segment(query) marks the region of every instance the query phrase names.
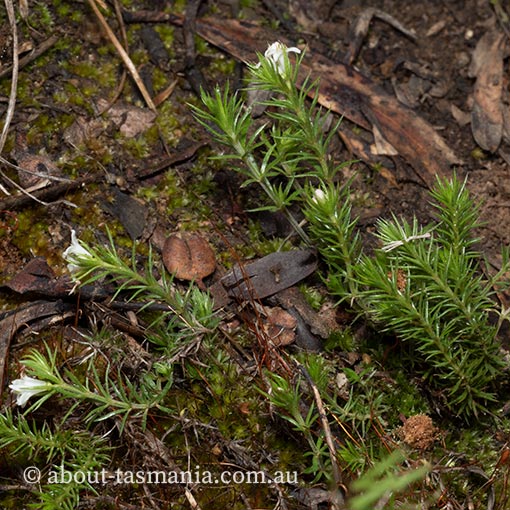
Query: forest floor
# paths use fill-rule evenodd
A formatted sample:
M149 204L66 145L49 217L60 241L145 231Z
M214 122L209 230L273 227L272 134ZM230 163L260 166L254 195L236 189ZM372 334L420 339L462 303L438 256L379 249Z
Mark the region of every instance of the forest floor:
M107 230L120 254L144 266L152 246L156 271L164 272L161 259L177 257L166 240L179 232L189 253L177 265L198 270L201 288L212 289L235 263L243 266L276 251L304 248L283 215L251 210L266 204L255 187L241 188L242 179L226 162L213 158L223 151L196 120L190 105L200 105L199 89L243 89L246 65L278 39L309 52L311 76L326 87L319 102L343 120L331 143L331 156L336 162L351 161L338 176L339 183L351 179L353 210L363 242L373 247L377 219L394 215L429 223L434 217L429 191L437 176L463 178L480 212L478 248L486 258L488 275L502 268L501 247L510 245L510 128L508 66L510 23L501 3L485 0L414 2L409 0L319 1L166 2L162 0L65 1L32 2L17 15L19 71L12 103L12 31L5 11L0 11L0 113L3 123L12 114L0 161L0 367L3 413L0 422L0 508L227 508L390 508L509 509L508 494L510 423L506 415L505 376L489 414L467 420L453 415L408 359L410 348L394 335L382 333L327 294L319 269L276 297L226 305L220 312L218 329L170 347L149 332L153 311L131 308L107 286L73 292L63 253L70 243L72 230L90 246L109 245ZM149 412L146 422L134 413L123 423L113 414L100 421L86 418L95 404L55 395L24 416L8 386L25 372L23 360L34 350L47 355L49 349L66 381L69 371L99 392L96 378L104 374L129 392L123 377L142 389L146 373L170 387L163 406ZM296 358L327 375L331 391L343 402L343 418L331 411L329 431L316 418L307 437L271 399L268 370L278 373L298 395L298 411L304 416L317 402L289 361ZM406 460L385 470L402 474L426 463L430 472L400 493L380 474L376 476L384 490L373 504L349 507L352 497L368 489L354 484L395 449L403 450ZM197 478L202 473L293 472L297 478L269 484L213 483ZM191 483L155 483L147 478L114 480L114 473L179 473L183 470L198 475ZM64 466L68 472L107 470L103 483L52 483L51 475ZM137 86L92 7L96 5L138 71L143 87ZM336 477L326 448L314 450L326 434L338 448ZM289 330L275 351L264 344L274 325ZM286 315L301 310L288 326L270 321L274 310ZM41 470L41 483L29 483L24 474L31 464ZM500 339L504 358L509 329L501 328ZM507 294L496 295L503 308L510 307ZM97 462L86 464L85 456L97 451ZM304 318L306 334L295 326ZM202 264L216 269L201 274Z

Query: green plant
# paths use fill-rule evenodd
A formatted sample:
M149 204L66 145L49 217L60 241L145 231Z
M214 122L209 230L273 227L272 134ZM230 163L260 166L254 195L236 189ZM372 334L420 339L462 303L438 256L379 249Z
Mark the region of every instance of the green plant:
M414 483L424 478L430 470L430 466L424 465L415 469L411 469L399 472L397 469L404 459L402 452L395 450L384 459L378 462L351 485L352 490L357 494L350 499L348 506L349 510L371 510L375 508L394 508L391 501L398 492L402 491Z
M68 261L68 268L79 285L85 285L100 281L107 281L116 285L112 300L122 293L126 293L128 302L143 298L144 304L139 311L147 310L153 304L163 305L154 316L147 330L148 339L164 347L169 354L177 346L181 348L184 340L196 341L205 334L214 332L219 320L213 312L213 302L209 295L192 284L185 292L173 285L173 277L164 270L158 270L150 248L145 267L141 270L137 264L135 246L133 249L130 263L125 262L118 252L110 232L108 230L109 246L98 246L94 248L78 240L73 230L71 244L64 254L64 258Z
M75 366L60 368L59 351L47 345L45 351L31 350L20 362L24 369L23 376L11 382L10 387L20 407L31 404L23 414L6 413L0 416L0 448L10 450L12 455L25 461L25 457L38 463L45 462L45 472L53 473L59 469L72 473L80 472L85 473L97 472L108 460L105 442L87 431L108 419L115 424L119 434L123 433L128 422L146 429L149 413L158 413L170 418L173 412L164 404L173 385L173 371L176 352L198 341L205 335L214 332L219 319L212 313L212 300L193 285L183 291L173 284L173 279L163 271L159 272L150 249L144 269L137 268L135 249L128 264L119 254L108 231L110 246L93 248L79 241L73 230L71 245L63 254L76 285L85 285L99 281L114 285L112 300L117 299L121 293L129 301L144 298L138 309L150 322L146 330L146 337L164 351L164 356L133 379L123 373L122 369L107 356L98 356L100 349L94 349L92 355L86 356L80 369ZM95 493L94 485L86 481L53 482L49 477L47 483L42 483L38 494L39 502L33 504L35 508L47 510L76 508L80 500L80 492L85 488ZM29 423L28 418L51 398L60 400L66 412L57 425ZM84 432L65 429L65 423L71 417L78 417L77 422L85 428ZM103 343L111 342L111 336L107 333Z
M246 177L243 186L258 184L269 199L269 204L262 206L257 210L283 211L292 225L305 241L309 243L309 238L290 211L290 207L293 203L301 201L307 192L303 186L304 180L318 178L329 183L342 165L333 165L327 150L335 130L325 137L324 133L327 117L317 106L317 94L309 106L305 99L315 86L307 80L299 90L296 86L298 67L290 64L288 52L300 52L297 48L286 48L280 43L273 43L266 53L267 57L260 57L259 64L249 66L251 86L255 91L274 92L279 94L261 102L263 106L276 107L267 114L275 122L263 124L256 128L251 115L251 108L246 106L239 94L231 94L227 84L222 92L217 86L212 96L202 91L202 100L206 108L202 109L191 105L198 120L212 132L217 141L230 147L232 152L216 158L239 163L236 170Z
M324 478L331 480L331 464L325 440L323 435L315 436L319 415L314 403L312 402L304 414L303 409L303 398L306 393L303 389L303 380L299 379L293 384L285 378L273 372L267 372L268 383L270 388L268 392L262 392L271 404L277 407L281 416L292 425L293 429L305 437L309 447L309 452L305 452L305 456L310 458L309 467L305 469L304 473L314 475L314 481Z
M56 464L64 462L70 464L80 462L75 458L76 452L86 452L91 451L95 453L98 466L108 461L110 457L108 447L105 439L94 435L84 430L76 430L65 427L65 421L52 429L47 423L38 424L34 421L30 422L24 414L14 413L9 409L4 414L0 415L0 449L9 448L12 454L31 460L42 459L47 463L52 463Z
M410 222L395 217L379 221L377 235L382 245L372 254L366 255L351 212L349 183L341 187L335 182L341 165L335 165L327 151L334 129L327 136L324 132L326 114L318 107L317 85L307 80L297 88L299 61L293 66L287 52L296 50L274 43L256 65L250 66L250 88L272 94L260 103L268 108L267 122L257 127L240 95L218 89L211 95L201 94L205 109L194 108L197 119L211 131L217 141L229 147L231 152L220 158L239 162L238 172L245 176L244 186L255 184L261 187L271 203L266 209L284 211L297 231L305 241L312 240L328 266L326 281L331 292L363 313L378 329L395 334L415 348L416 366L442 398L442 404L456 414L467 418L487 412L491 402L495 401L495 380L506 366L498 351L497 333L508 312L497 308L493 299L497 287L503 285L502 277L510 267L506 253L501 271L491 279L484 277L472 232L477 225L477 212L464 183L454 175L451 180L438 180L432 196L437 213L437 221L422 228L416 219ZM309 224L306 232L289 211L291 204L299 204ZM499 314L499 322L494 326L490 320L490 314Z
M31 421L24 415L7 410L0 418L0 448L4 454L8 453L14 457L24 459L24 463L32 462L45 468L37 473L45 475L46 471L53 472L61 472L65 471L86 473L100 470L111 461L111 450L105 438L93 434L85 430L76 430L67 426L65 419L51 428L47 422L40 424L35 421ZM95 493L95 489L86 479L81 483L71 479L68 483L45 483L35 492L39 502L29 505L33 508L48 510L55 510L59 509L72 510L78 506L80 499L80 490L85 488ZM31 482L40 481L31 478Z
M38 409L51 397L58 396L75 401L67 413L71 414L80 405L86 402L93 403L92 407L84 416L84 423L98 422L116 417L120 418L119 429L122 431L129 416L140 418L144 427L149 411L157 409L166 413L171 411L161 404L172 385L172 380L165 380L152 373L140 378L141 383L137 386L119 373L114 376L110 372L109 364L101 374L96 366L94 356L88 360L88 376L82 381L76 373L66 368L63 373L58 369L56 353L47 346L45 356L34 349L20 362L27 368L27 374L11 383L10 387L17 397L17 405L24 406L33 396L38 399L28 408L27 413Z
M495 381L507 365L499 354L497 335L506 312L497 310L493 297L499 286L503 284L501 278L508 269L508 257L504 254L503 269L492 278L485 278L480 262L482 255L476 248L472 233L477 224L477 210L469 196L466 186L454 176L451 180L438 180L432 195L438 214L434 224L421 227L415 218L411 224L404 219L379 220L376 234L382 244L372 256L359 252L354 263L339 250L332 250L327 241L330 237L332 205L329 195L322 201L309 201L310 210L306 213L310 221L312 234L331 269L339 276L329 279L329 288L342 299L354 300L367 317L381 330L394 333L414 346L416 359L421 361L424 376L442 395L443 404L456 414L467 417L488 411L488 403L496 400ZM499 314L500 320L495 326L490 318L490 314Z

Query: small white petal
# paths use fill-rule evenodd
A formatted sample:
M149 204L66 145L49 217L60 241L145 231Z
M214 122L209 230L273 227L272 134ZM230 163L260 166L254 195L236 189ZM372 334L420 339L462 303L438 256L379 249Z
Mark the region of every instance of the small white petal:
M291 47L286 49L287 53L293 53L300 54L301 52L302 51L298 48L296 47Z
M268 46L264 56L273 63L280 74L285 73L285 63L284 54L290 52L297 53L301 53L300 49L296 47L287 48L283 43L278 41Z
M324 201L326 199L326 195L322 189L315 189L314 192L313 201L317 203Z
M16 379L8 386L16 396L17 405L24 407L32 396L48 391L49 388L48 383L28 376L24 376L20 379Z
M71 245L64 251L63 255L64 259L68 262L68 269L70 273L76 272L79 268L78 262L80 258L90 257L90 253L81 245L76 236L74 228L71 232Z

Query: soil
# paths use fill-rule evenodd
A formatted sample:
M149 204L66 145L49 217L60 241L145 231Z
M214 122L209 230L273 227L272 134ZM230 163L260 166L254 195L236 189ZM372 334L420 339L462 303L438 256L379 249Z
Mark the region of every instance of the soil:
M188 103L198 104L198 89L230 81L235 88L242 85L242 65L229 54L189 34L192 27L180 23L126 23L128 49L152 97L162 99L153 113L125 68L87 3L56 0L29 6L27 15L19 18L21 57L56 34L58 38L40 56L20 69L16 106L3 153L0 205L0 266L3 285L34 257L43 256L56 276L67 273L62 253L69 244L71 227L88 243L106 242L105 225L109 227L118 246L129 249L133 239L161 250L171 233L186 231L197 232L214 247L220 268L269 253L268 239L277 239L275 246L291 231L281 216L247 212L259 200L256 190L239 190L240 178L224 164L208 158L220 151L194 119ZM474 138L472 117L475 83L470 68L476 46L485 33L497 29L508 35L509 26L499 9L487 0L436 0L422 3L406 0L324 2L320 0L279 2L190 2L169 7L168 2L135 0L122 2L127 12L168 12L254 22L273 32L273 41L283 37L318 48L331 60L343 64L352 44L357 19L371 7L376 9L351 66L434 127L460 162L443 169L446 176L455 171L466 183L480 207L480 245L492 271L501 267L501 247L510 245L510 218L509 141L504 134L494 150L482 149ZM332 155L337 161L358 160L346 168L344 178L353 176L354 207L363 235L370 244L376 219L394 214L429 222L433 216L425 176L402 155L378 155L370 162L351 152L340 137L334 139ZM0 74L10 65L12 38L3 12L0 39ZM24 343L14 337L2 384L16 377ZM3 311L12 310L31 299L3 288L0 297ZM0 114L5 120L10 89L10 74L3 74L0 83ZM346 118L343 124L371 145L372 133ZM220 441L214 434L208 447L232 454L237 444ZM438 430L426 416L428 436L418 449L428 447L438 438ZM122 31L111 7L106 19L120 40ZM503 73L501 110L508 109L508 80ZM220 276L197 272L189 263L207 286ZM393 16L415 39L390 23L385 15ZM25 197L18 188L28 189L44 203ZM262 40L256 50L262 53L270 41ZM225 318L227 331L239 319ZM247 406L239 408L248 418L254 411ZM38 174L17 171L9 162ZM257 507L257 494L245 496ZM114 499L100 502L110 509Z

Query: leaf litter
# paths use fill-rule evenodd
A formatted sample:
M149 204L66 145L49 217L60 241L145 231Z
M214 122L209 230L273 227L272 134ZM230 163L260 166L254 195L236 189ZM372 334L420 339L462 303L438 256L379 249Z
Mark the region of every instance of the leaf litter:
M258 308L249 300L265 300L275 289L274 302L266 302L262 319L256 314L243 314L263 329L266 336L278 338L286 332L281 346L294 344L301 317L322 344L339 323L334 309L327 317L328 329L313 308L308 308L293 293L293 285L313 275L302 271L280 290L275 273L262 257L272 249L256 250L246 258L239 256L229 261L223 250L250 251L243 223L250 215L243 210L228 226L239 230L228 234L228 241L195 223L190 232L177 229L180 212L194 207L175 203L167 197L153 198L153 193L173 192L165 173L179 173L179 186L194 186L193 167L200 165L200 152L208 144L193 138L199 144L190 152L176 150L168 131L154 142L148 155L136 144L159 123L154 111L140 105L140 98L126 87L122 98L98 118L79 105L55 104L52 97L44 104L32 106L22 97L14 116L15 125L23 130L31 126L24 115L32 107L40 120L47 105L59 121L43 136L33 136L28 129L28 139L38 142L27 151L11 152L20 168L41 174L32 182L23 182L26 171L14 175L23 187L45 186L43 198L51 202L67 196L78 203L78 212L59 202L41 210L28 198L18 199L13 189L1 207L17 215L20 236L6 227L1 250L18 253L8 267L4 292L9 310L1 316L1 354L4 387L23 346L16 346L17 333L32 329L36 343L38 334L49 336L58 349L62 323L76 324L90 332L94 326L82 318L95 315L69 297L69 283L59 274L58 252L64 249L60 240L47 239L47 245L20 242L20 237L35 239L36 219L44 218L44 223L80 223L98 235L104 223L115 224L119 242L147 237L147 230L155 227L146 220L155 218L156 227L167 234L179 230L161 255L177 278L200 281L205 278L211 289L219 283L226 290L226 305ZM388 6L393 15L384 19L400 23L388 32L369 10L354 18L350 27L359 38L338 44L328 41L346 52L339 60L320 44L320 39L301 34L308 44L305 71L321 78L321 104L344 116L343 141L351 142L346 154L339 145L339 158L348 159L354 155L368 164L356 166L362 227L368 233L373 228L373 211L427 214L420 187L431 183L436 173L446 175L454 165L460 172L469 172L475 194L487 200L482 212L492 231L486 246L490 258L494 248L501 242L509 244L508 203L510 202L505 161L508 139L508 101L504 73L507 71L508 36L494 24L488 6L471 6L458 13L451 6L439 12L405 2ZM268 31L248 21L239 22L232 17L196 19L197 33L224 51L222 55L209 48L195 62L209 81L225 77L206 67L214 60L218 70L229 55L242 62L254 61L254 51L263 51L269 40L285 40L285 34ZM232 409L225 403L209 412L202 410L188 421L182 417L183 430L203 439L213 456L193 451L194 459L207 462L237 462L247 470L272 459L274 452L266 444L257 455L224 430L236 423L211 418ZM131 423L125 439L131 452L140 452L141 465L150 468L175 469L176 459L182 460L182 442L155 429L143 432ZM340 26L345 18L341 6L292 6L311 30L320 27L325 10ZM435 426L428 417L419 418L423 427L405 434L403 440L420 451L437 439ZM58 39L54 35L30 33L33 38L25 48L32 51L22 63L23 67L47 52L51 63L51 49ZM60 71L58 62L49 70L54 73L54 82L35 69L48 91L38 88L38 97L44 103L44 91L58 97L58 87L67 81L66 72ZM295 500L317 505L331 501L331 492L306 486ZM171 90L159 109L174 101L176 93L189 102L191 95L182 79L161 84L160 90ZM108 286L100 286L84 299L105 307L104 328L113 321L113 311L108 309ZM250 409L261 404L247 395L240 405L246 428L268 427L264 417L249 423ZM177 62L165 59L158 44L158 52L150 55L152 70L177 64L176 76L185 68L177 55ZM211 386L216 376L200 357L190 356L189 365L183 364L183 373L196 374L209 369ZM337 359L336 369L351 368L357 374L362 374L364 364L352 351L338 356L347 361L342 365ZM242 345L233 340L230 348L233 358L244 352L241 368L252 376L245 349L253 349L249 342ZM74 185L45 181L44 173L76 177ZM235 209L227 193L211 199L214 208ZM480 444L481 454L509 440L503 428L495 435L500 443ZM419 53L422 61L434 64L434 75L423 75L423 68L412 65ZM249 279L259 273L270 277L269 283L259 286ZM443 81L451 87L446 94L429 92ZM131 138L131 152L125 150L114 137ZM199 395L200 399L220 399L220 390ZM408 99L406 107L389 90L404 92ZM171 128L176 141L184 138L178 122ZM41 253L52 253L51 265L33 256ZM59 27L69 39L73 34L73 23ZM454 41L455 48L445 57L439 49ZM100 214L93 204L101 201L112 201ZM3 62L0 76L9 76L9 59ZM228 385L229 370L222 365L223 386ZM73 122L60 123L60 107ZM133 327L143 331L144 325L132 316ZM353 322L354 333L371 335ZM230 489L240 499L255 496ZM473 41L465 38L467 28L477 35ZM409 427L419 419L409 415L405 422ZM104 151L105 144L115 152L113 159ZM115 496L130 502L125 490ZM476 148L482 149L482 158L472 157ZM146 41L154 37L147 29L142 34ZM285 269L299 268L300 264L285 263ZM384 370L376 371L381 380L388 377ZM95 105L106 104L103 97L96 97ZM363 205L364 196L371 196L370 206ZM389 69L390 85L381 69ZM299 308L298 316L290 316L291 308ZM405 36L416 34L418 45ZM173 15L177 27L183 18ZM109 89L97 95L111 97ZM24 305L14 304L21 294ZM291 298L282 298L284 292L291 291ZM139 191L142 178L148 186ZM86 497L92 509L96 500ZM468 54L471 67L463 63ZM201 196L200 185L193 192ZM389 352L394 346L382 344ZM207 509L207 498L200 502ZM454 502L457 494L447 496Z

